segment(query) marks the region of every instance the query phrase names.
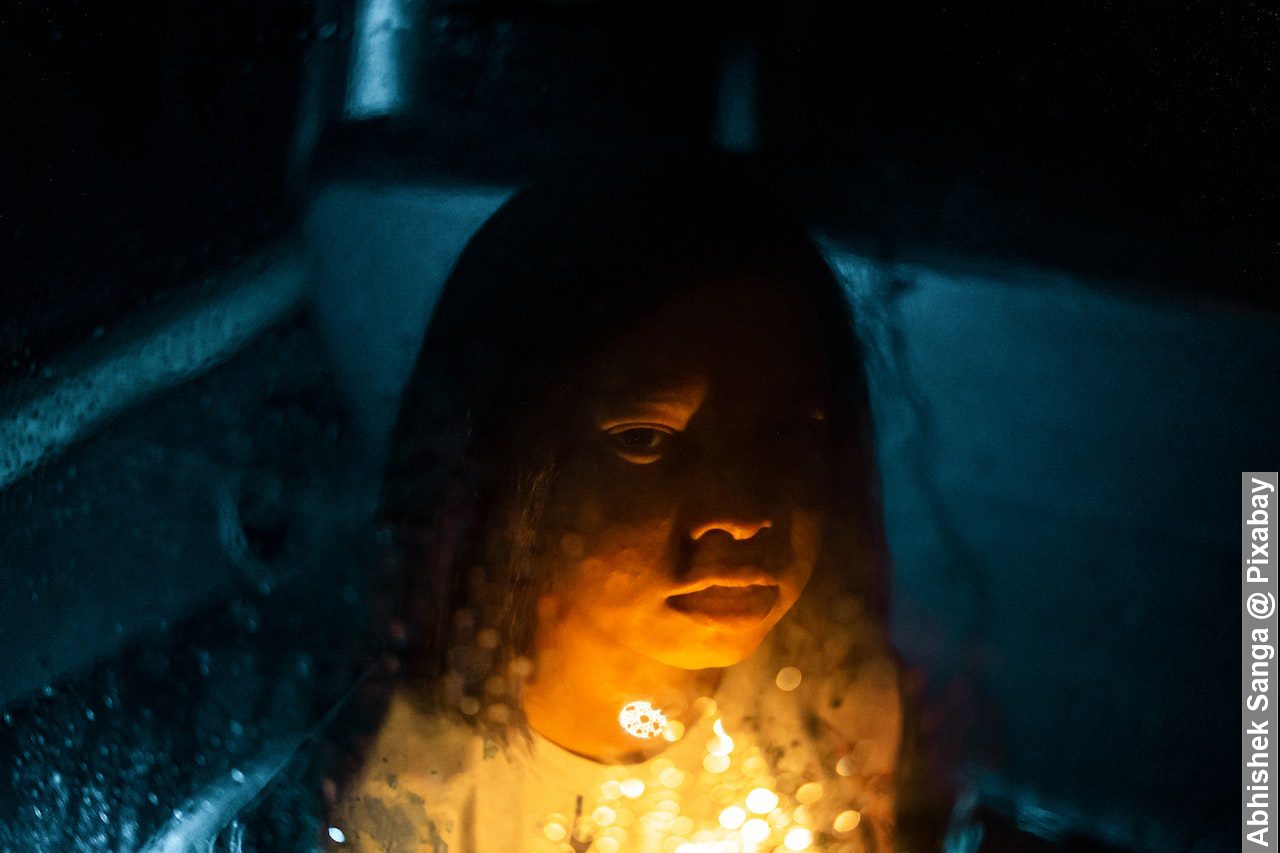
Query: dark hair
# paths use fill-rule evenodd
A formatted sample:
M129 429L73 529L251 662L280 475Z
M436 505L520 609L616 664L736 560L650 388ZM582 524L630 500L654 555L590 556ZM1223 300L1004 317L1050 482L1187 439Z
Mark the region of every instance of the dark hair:
M841 484L812 584L799 603L841 595L854 602L870 636L882 638L887 595L886 560L865 375L850 309L840 286L802 226L777 197L730 162L702 161L617 173L595 170L535 186L512 197L471 239L446 284L403 396L384 478L380 515L403 562L403 610L410 637L405 671L432 686L448 671L464 673L451 687L456 696L478 693L496 663L493 634L476 643L477 631L497 632L508 658L529 653L539 579L528 567L559 456L554 416L601 343L677 289L710 276L743 273L776 279L819 308L833 384L830 426L841 438L832 464Z

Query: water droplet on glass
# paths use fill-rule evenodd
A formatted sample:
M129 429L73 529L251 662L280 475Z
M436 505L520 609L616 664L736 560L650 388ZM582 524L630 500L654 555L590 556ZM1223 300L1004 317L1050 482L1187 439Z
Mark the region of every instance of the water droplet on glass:
M850 810L843 811L835 818L833 826L836 832L843 833L849 832L856 828L860 822L861 816L858 811Z
M735 806L730 806L722 811L719 816L719 823L726 829L735 830L742 826L746 819L746 813L741 807Z
M780 670L777 675L775 681L778 688L784 691L791 691L796 689L800 684L802 680L802 673L797 667L789 666Z

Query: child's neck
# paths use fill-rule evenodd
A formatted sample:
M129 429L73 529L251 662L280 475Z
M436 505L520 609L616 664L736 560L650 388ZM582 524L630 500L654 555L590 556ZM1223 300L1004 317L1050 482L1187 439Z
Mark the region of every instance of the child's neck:
M644 740L625 732L619 721L619 711L631 701L648 701L671 719L688 723L695 700L715 692L723 669L690 670L666 665L627 648L600 632L575 628L573 637L561 636L562 630L554 626L538 632L535 644L535 674L523 689L522 705L528 722L537 733L569 751L603 763L632 763L648 759L671 744L661 735Z

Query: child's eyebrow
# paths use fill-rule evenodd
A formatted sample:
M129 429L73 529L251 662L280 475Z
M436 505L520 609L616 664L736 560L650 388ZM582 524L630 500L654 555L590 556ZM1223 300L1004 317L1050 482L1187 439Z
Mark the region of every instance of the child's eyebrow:
M677 429L683 429L701 406L706 396L708 387L705 379L672 385L652 387L626 394L605 395L593 408L598 426L603 429L636 420L650 420L666 423Z

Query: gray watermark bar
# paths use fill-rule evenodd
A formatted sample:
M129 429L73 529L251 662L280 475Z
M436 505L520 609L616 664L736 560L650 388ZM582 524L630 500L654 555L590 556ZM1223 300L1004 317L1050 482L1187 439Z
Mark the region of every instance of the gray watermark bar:
M1241 849L1271 848L1277 841L1277 754L1279 745L1277 734L1277 697L1274 691L1278 626L1276 608L1278 587L1273 545L1276 531L1277 472L1243 472L1241 482L1242 715L1242 822Z

